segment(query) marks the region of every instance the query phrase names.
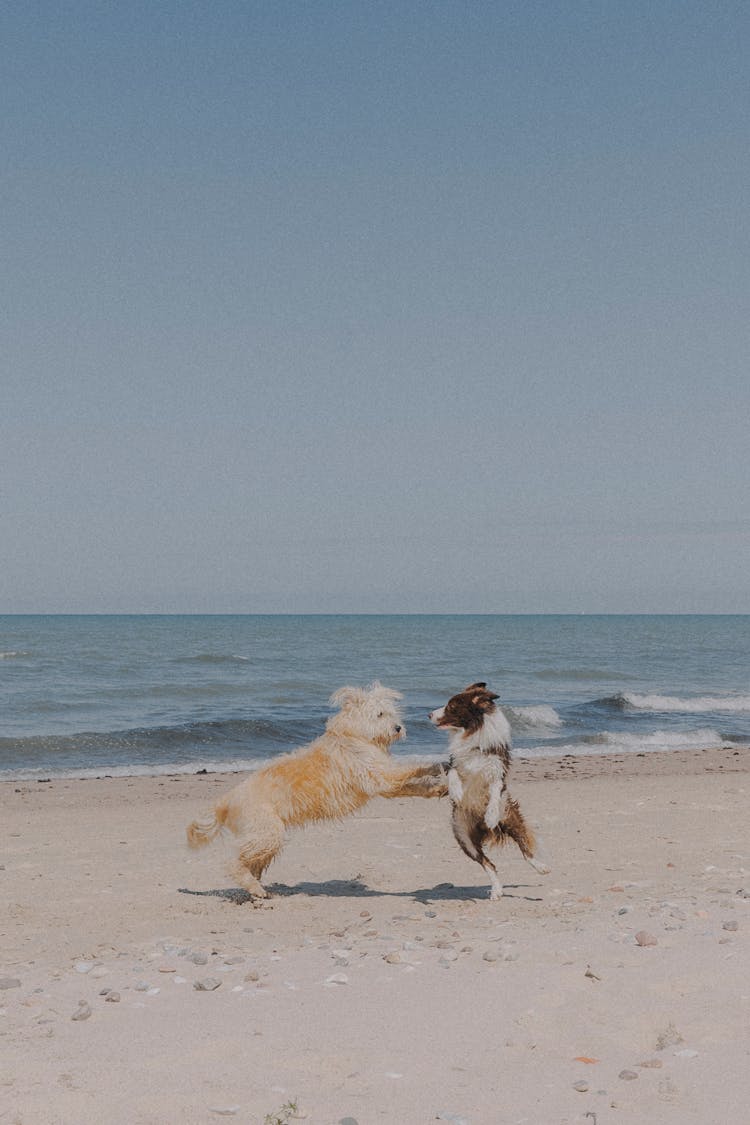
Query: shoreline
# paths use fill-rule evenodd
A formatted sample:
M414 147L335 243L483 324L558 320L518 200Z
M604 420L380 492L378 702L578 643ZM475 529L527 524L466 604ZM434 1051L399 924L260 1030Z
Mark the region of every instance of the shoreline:
M750 833L747 826L750 752L715 750L514 762L511 791L542 835L553 873L540 878L511 846L495 853L506 893L491 904L484 872L461 853L451 835L447 800L375 800L351 818L294 832L267 876L273 898L258 905L236 897L226 864L234 857L231 838L194 853L185 846L185 825L235 782L234 775L210 774L3 783L0 788L5 830L0 883L8 909L0 914L0 1079L8 1120L38 1125L205 1125L221 1116L254 1125L297 1098L309 1124L426 1125L437 1120L483 1125L522 1121L569 1125L588 1116L635 1125L701 1125L742 1120L750 1095L747 1036L750 948Z
M743 770L750 761L750 745L728 744L684 748L629 750L566 754L536 752L532 757L517 749L512 750L512 775L527 780L551 777L555 771L570 771L578 777L602 776L611 772L626 773L701 772L706 769ZM0 793L5 786L101 780L122 781L131 779L156 780L167 778L218 777L237 778L271 764L276 758L270 757L247 763L211 763L205 767L193 768L195 763L182 765L169 763L162 767L97 767L57 773L40 769L26 775L0 776ZM447 754L412 754L402 753L393 755L395 761L421 763L446 760Z

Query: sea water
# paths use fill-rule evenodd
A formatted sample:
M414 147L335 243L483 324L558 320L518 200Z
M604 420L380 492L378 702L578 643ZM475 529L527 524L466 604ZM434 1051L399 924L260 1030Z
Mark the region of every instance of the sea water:
M750 743L750 616L481 616L465 615L155 616L12 616L0 617L0 778L149 774L250 768L321 734L330 712L328 697L339 686L378 680L403 692L408 739L394 747L395 754L442 755L448 740L428 723L427 713L469 683L483 679L498 693L512 727L516 752L523 756L631 752Z

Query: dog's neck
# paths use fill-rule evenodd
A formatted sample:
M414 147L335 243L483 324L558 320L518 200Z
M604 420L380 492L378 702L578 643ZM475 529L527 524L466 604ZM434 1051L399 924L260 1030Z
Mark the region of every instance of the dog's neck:
M487 752L508 752L511 742L511 730L508 721L503 713L498 707L492 712L486 715L482 727L477 731L470 733L458 731L450 738L449 749L453 755L476 750Z

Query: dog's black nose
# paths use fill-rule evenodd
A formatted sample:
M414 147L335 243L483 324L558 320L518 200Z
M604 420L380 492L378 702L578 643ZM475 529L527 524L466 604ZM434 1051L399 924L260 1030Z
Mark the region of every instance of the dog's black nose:
M396 733L400 733L402 729L403 728L399 725L396 725L395 729L396 731Z

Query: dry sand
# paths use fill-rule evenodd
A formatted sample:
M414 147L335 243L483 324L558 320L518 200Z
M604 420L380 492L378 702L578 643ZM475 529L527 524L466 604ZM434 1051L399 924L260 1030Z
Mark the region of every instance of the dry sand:
M1 789L4 853L0 858L0 1125L207 1125L222 1118L259 1125L294 1098L310 1125L421 1125L438 1120L483 1125L584 1123L740 1125L750 1119L750 835L747 808L750 754L715 751L516 763L514 793L543 833L554 873L542 879L510 848L500 858L507 895L490 904L483 872L460 853L449 832L447 801L375 801L356 818L296 833L270 874L278 892L270 905L239 904L221 893L233 885L224 872L231 842L191 854L184 844L184 826L235 780L225 775L4 784ZM220 987L198 992L193 983L210 979ZM89 1007L87 1019L73 1019L81 1000Z

